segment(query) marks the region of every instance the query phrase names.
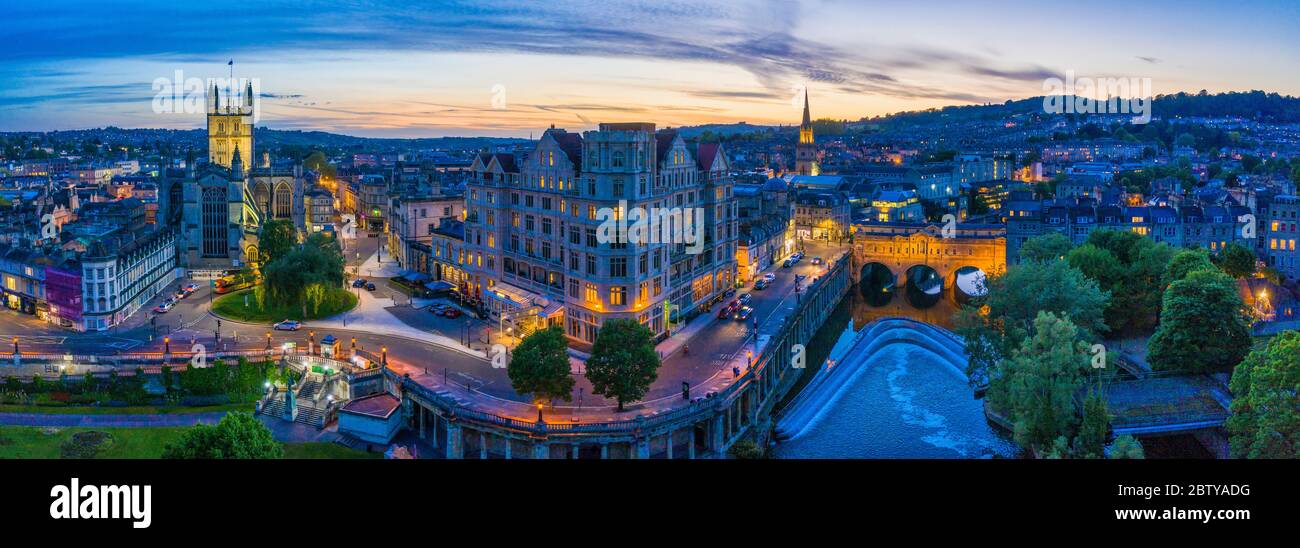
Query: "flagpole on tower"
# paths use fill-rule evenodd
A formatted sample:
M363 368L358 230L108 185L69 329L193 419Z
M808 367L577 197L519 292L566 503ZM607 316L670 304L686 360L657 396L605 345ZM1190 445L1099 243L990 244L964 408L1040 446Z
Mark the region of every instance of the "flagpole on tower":
M228 82L228 97L227 110L229 111L230 107L234 100L233 89L233 58L228 61L229 72L230 76Z

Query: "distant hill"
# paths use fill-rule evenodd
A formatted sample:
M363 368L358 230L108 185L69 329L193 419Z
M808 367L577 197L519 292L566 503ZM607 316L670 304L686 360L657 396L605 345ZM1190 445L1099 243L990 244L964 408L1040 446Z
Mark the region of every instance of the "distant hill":
M1196 94L1181 93L1155 96L1152 114L1165 120L1177 117L1237 117L1275 123L1300 123L1300 98L1255 90L1247 92L1233 92L1210 94L1203 92ZM1044 96L1018 100L1011 100L998 104L951 106L935 109L902 112L878 117L861 119L858 123L870 123L886 125L905 124L923 124L955 121L999 120L1018 115L1045 114L1042 109Z

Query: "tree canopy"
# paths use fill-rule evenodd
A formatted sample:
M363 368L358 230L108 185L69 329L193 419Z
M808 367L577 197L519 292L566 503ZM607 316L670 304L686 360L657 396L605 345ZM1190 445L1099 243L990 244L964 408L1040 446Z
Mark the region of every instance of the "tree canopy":
M1235 282L1231 277L1218 270L1200 270L1190 273L1183 279L1170 284L1164 293L1159 327L1148 343L1148 360L1154 369L1201 373L1232 370L1250 351L1251 339L1246 313Z
M1019 252L1022 261L1033 262L1048 262L1064 258L1073 246L1070 240L1064 235L1057 232L1052 232L1030 238L1023 243Z
M957 316L957 330L965 339L967 352L971 355L967 371L973 383L980 383L996 375L996 365L1022 346L1023 341L1034 336L1039 312L1050 312L1058 317L1070 319L1080 340L1096 341L1107 329L1103 315L1109 295L1090 279L1063 260L1043 263L1027 263L1010 267L1006 273L989 278L987 296L982 299L980 308L964 308Z
M177 441L166 446L161 458L172 459L277 459L283 456L283 446L274 439L270 430L261 422L249 413L243 412L230 412L225 415L217 425L198 424L183 433Z
M273 219L263 223L258 237L259 257L259 262L264 265L284 256L297 245L297 235L292 221L285 219Z
M1252 351L1234 371L1229 386L1234 397L1226 427L1229 433L1231 453L1235 458L1300 458L1300 332L1288 331L1275 336L1264 349Z
M1235 242L1229 244L1218 253L1215 258L1220 268L1229 275L1238 279L1254 275L1256 264L1256 254L1251 250Z
M524 338L514 351L508 364L507 371L513 389L520 394L530 393L540 399L548 399L559 398L569 402L575 382L571 372L566 340L562 329L556 325L547 329L535 331Z
M597 394L617 399L619 411L623 410L625 402L640 400L646 394L651 384L656 380L660 359L654 347L653 336L649 329L632 319L614 319L603 322L586 365L587 369L586 376L593 386L593 391Z
M1014 426L1013 431L1016 442L1026 448L1051 448L1058 438L1072 436L1080 420L1074 397L1082 385L1090 368L1091 358L1088 345L1080 340L1078 330L1072 322L1051 312L1041 311L1034 317L1034 336L1025 339L1009 358L999 363L999 371L990 381L987 397L990 405L1007 416Z

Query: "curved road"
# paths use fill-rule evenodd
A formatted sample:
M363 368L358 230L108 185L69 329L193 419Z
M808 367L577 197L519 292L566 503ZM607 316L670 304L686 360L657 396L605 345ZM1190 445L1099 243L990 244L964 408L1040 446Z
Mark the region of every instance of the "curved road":
M122 324L104 332L78 333L46 325L33 317L0 310L0 340L8 341L17 336L23 352L93 354L163 350L163 336L170 336L173 351L187 351L192 341L218 351L266 349L269 331L271 349L289 341L304 349L309 341L310 322L301 332L273 331L268 327L219 320L209 313L212 291L202 282L199 290L165 314L155 314L150 310L167 296L161 295ZM665 358L656 381L643 401L667 404L680 401L682 381L694 387L731 376L730 365L753 335L753 318L758 320L760 328L779 311L791 309L795 303L795 275L815 276L823 267L811 265L811 257L830 258L834 253L832 247L810 243L806 259L793 268L781 268L779 263L768 270L778 275L775 283L764 291L753 291L754 316L747 322L716 318L717 308L690 321L710 323L688 340L689 355L678 351ZM489 409L494 399L503 402L528 402L532 400L514 393L504 369L493 369L488 361L465 353L412 338L382 334L350 326L345 329L316 330L317 342L328 333L337 337L345 350L354 336L359 347L376 353L386 345L390 364L394 369L425 373L440 386L446 382L484 395ZM446 336L459 341L463 335L463 321L436 319L426 311L409 308L403 295L396 298L401 305L387 309L403 322L426 332L436 328ZM562 407L584 409L613 408L616 403L592 394L590 384L580 375L571 403L556 402ZM375 297L393 297L390 291L381 283ZM486 322L478 322L473 331L485 328ZM362 256L368 248L363 238ZM177 287L189 282L184 279L173 286ZM694 389L691 397L703 396ZM348 266L355 266L355 253Z

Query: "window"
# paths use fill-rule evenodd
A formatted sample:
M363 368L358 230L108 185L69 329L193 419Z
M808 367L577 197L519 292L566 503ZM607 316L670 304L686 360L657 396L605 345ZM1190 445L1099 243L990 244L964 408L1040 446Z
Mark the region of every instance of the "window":
M586 255L586 268L587 274L594 275L596 274L596 257L591 254Z
M610 277L627 277L627 257L613 257L609 259Z
M596 285L592 283L585 283L585 300L590 303L600 304L600 299Z
M620 305L626 305L626 288L621 286L610 287L610 304L615 306Z

